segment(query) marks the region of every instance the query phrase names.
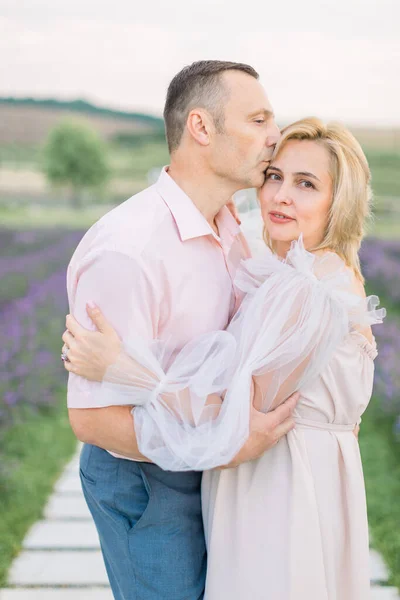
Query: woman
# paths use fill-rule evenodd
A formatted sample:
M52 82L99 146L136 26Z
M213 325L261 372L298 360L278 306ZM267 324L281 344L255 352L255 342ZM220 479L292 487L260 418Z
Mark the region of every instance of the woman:
M369 597L368 532L364 485L358 444L353 431L369 401L373 382L373 360L378 352L369 325L382 321L384 310L376 311L377 298L365 298L358 253L369 208L369 170L364 154L354 137L342 126L327 126L315 119L305 119L284 129L259 196L264 224L264 237L269 250L262 259L246 261L235 282L247 295L227 331L207 335L186 346L172 364L160 360L160 352L151 352L137 341L124 348L114 365L105 364L103 382L104 404L135 404L135 425L142 453L166 469L208 469L229 462L246 440L252 404L257 410L270 411L297 389L302 395L295 414L296 428L258 460L230 469L205 471L203 478L203 510L209 558L206 591L207 600L262 600L365 600ZM151 401L143 403L143 389L153 390Z

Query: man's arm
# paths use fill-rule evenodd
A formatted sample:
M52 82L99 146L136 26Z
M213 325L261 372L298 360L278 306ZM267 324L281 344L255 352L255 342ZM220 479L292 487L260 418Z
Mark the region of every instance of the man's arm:
M95 409L69 409L69 418L71 426L76 436L80 441L100 447L123 456L145 462L148 459L140 453L137 442L134 427L134 414L131 414L132 407L128 406L115 406Z
M152 283L151 274L146 271L146 267L140 257L134 258L115 251L105 251L81 271L76 274L78 280L75 293L71 303L71 311L79 323L88 330L94 330L95 326L87 313L86 304L93 302L101 309L122 340L132 335L151 341L155 335L153 317L157 312L154 305L157 301L156 291ZM130 458L145 460L138 449L131 406L112 406L106 407L96 404L96 397L99 393L101 383L86 380L70 371L68 387L68 399L69 417L72 429L79 440L95 445Z

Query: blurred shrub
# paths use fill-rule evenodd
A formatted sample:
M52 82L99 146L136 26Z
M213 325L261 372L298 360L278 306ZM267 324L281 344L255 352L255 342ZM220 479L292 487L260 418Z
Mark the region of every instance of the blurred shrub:
M62 120L50 133L43 154L43 171L52 185L65 187L69 189L71 194L71 204L78 209L82 204L82 193L85 189L99 187L103 185L109 178L109 170L105 146L96 132L87 126L72 120Z

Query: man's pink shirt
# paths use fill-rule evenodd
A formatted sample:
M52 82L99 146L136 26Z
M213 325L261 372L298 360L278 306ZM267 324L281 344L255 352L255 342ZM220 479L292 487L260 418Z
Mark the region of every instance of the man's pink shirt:
M91 301L97 304L124 341L138 337L150 341L159 339L171 346L173 356L188 342L200 335L211 331L225 329L241 302L240 292L232 285L240 260L250 257L250 251L244 236L230 211L224 206L217 216L218 236L191 200L163 168L157 183L126 201L100 219L85 235L75 251L68 268L67 283L70 311L85 328L95 329L86 312L86 303ZM68 407L73 408L97 408L96 393L100 385L70 373L68 385Z

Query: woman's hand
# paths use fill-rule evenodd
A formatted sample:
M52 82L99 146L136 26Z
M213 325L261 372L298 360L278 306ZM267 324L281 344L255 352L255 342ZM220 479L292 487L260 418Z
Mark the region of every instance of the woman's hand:
M237 210L233 196L228 202L226 205L226 206L230 211L232 215L235 219L238 224L241 225L241 222L238 210Z
M66 320L66 325L67 329L62 336L64 343L63 351L67 350L67 359L63 362L66 370L92 381L102 381L108 367L115 362L122 348L122 343L116 331L108 322L98 307L92 308L87 304L87 312L98 331L90 331L81 326L72 315L67 315Z

